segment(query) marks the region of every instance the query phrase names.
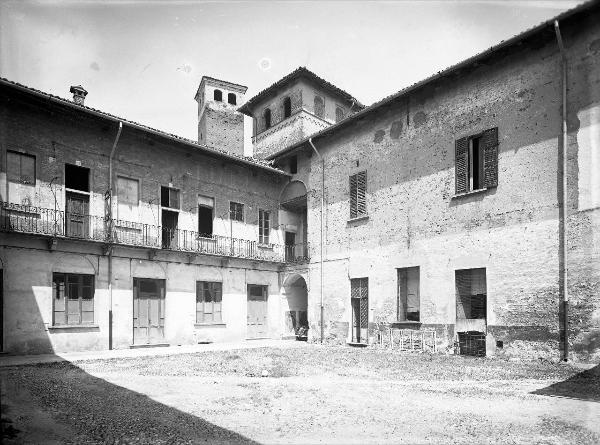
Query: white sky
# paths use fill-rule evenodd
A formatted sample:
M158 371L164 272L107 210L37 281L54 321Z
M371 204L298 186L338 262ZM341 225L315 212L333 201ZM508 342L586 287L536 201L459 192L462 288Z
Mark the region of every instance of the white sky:
M353 95L367 105L506 39L579 4L581 0L495 1L239 1L235 2L165 1L62 1L42 2L6 0L0 4L0 76L69 99L69 86L80 83L89 91L85 104L168 132L197 140L197 110L194 95L203 74L248 86L247 99L301 65Z

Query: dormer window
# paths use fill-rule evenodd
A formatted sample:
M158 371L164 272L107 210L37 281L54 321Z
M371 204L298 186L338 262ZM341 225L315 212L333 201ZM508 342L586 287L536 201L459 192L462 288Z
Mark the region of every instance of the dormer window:
M228 93L228 103L232 105L236 105L236 95L233 93Z
M214 94L213 96L215 101L221 102L222 100L222 91L217 89L214 90Z
M314 113L317 117L322 118L323 118L324 114L324 102L323 98L319 96L315 96L314 101Z
M291 101L290 97L286 97L283 101L284 117L285 118L287 118L291 116Z
M264 128L267 129L271 127L271 110L268 108L264 110L263 116L264 124Z

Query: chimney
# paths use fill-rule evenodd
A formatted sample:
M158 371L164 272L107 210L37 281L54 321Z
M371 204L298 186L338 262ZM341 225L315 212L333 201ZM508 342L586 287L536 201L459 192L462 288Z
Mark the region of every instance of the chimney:
M80 85L76 86L72 86L70 87L70 91L73 95L73 102L79 105L84 105L85 96L89 93Z

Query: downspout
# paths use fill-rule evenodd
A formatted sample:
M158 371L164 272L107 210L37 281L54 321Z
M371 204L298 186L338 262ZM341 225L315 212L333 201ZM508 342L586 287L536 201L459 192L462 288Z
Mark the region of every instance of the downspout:
M562 206L560 207L561 217L563 221L562 233L563 243L563 248L562 257L563 267L561 273L561 279L563 286L563 323L564 327L563 350L563 361L568 361L569 348L568 327L568 303L569 299L568 288L568 281L567 230L567 201L568 197L567 190L567 146L568 142L567 117L567 57L560 30L558 20L554 20L554 27L558 45L560 50L561 56L562 80L561 78L562 90L562 158Z
M322 187L320 205L320 282L320 342L323 343L324 337L324 312L323 297L324 275L324 212L325 190L325 170L324 159L317 150L312 141L312 136L307 140L321 161L322 173Z
M112 257L113 251L112 247L113 239L113 159L122 130L122 122L119 122L119 128L110 153L109 160L109 180L108 191L109 195L108 214L108 239L109 243L108 256L108 282L109 304L109 311L108 315L109 321L108 331L109 339L109 350L113 350L113 303L112 280Z

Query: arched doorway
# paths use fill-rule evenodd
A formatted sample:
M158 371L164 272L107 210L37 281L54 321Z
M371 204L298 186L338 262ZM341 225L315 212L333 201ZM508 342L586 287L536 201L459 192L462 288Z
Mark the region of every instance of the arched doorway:
M308 293L306 281L300 274L293 274L286 279L284 285L285 303L284 307L285 313L284 338L291 338L306 341L308 337L308 320L307 316L308 302Z

